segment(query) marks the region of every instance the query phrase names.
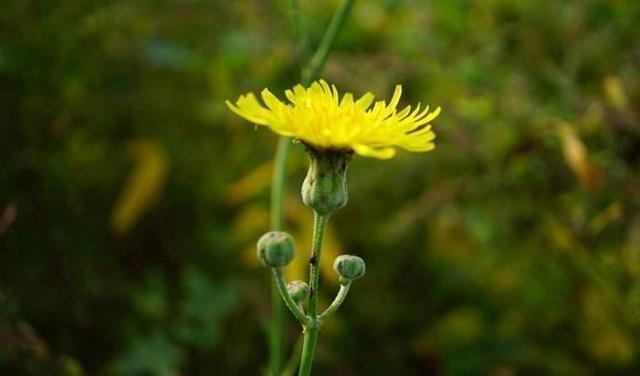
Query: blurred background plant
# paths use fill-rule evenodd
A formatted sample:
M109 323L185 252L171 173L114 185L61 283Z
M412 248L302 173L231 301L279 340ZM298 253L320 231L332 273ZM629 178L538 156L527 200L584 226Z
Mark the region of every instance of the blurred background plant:
M457 1L380 0L357 2L335 45L323 76L345 90L389 95L396 83L404 84L406 104L421 100L442 105L446 113L437 120L438 148L427 156L403 154L381 167L364 158L355 159L350 168L351 202L333 221L326 252L324 304L331 298L337 282L329 264L337 253L358 251L370 266L357 291L325 327L314 367L317 374L347 375L584 374L634 374L640 372L640 72L640 3L632 0L538 1L513 0ZM145 375L255 374L268 362L262 321L268 314L269 278L254 259L254 242L269 226L269 188L276 137L247 125L226 110L224 100L261 86L284 89L299 81L287 1L208 1L200 0L78 1L4 1L0 17L0 374ZM286 220L301 250L310 247L309 215L297 196L306 161L300 147L292 148ZM310 42L319 40L337 0L302 1ZM288 278L302 278L306 269L301 256ZM299 328L289 319L288 346L295 342Z

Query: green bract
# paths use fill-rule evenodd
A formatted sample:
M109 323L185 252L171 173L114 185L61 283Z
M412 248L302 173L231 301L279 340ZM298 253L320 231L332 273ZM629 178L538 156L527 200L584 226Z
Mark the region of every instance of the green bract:
M310 162L308 171L302 187L302 198L304 203L321 215L329 215L340 209L346 205L348 201L348 193L346 177L347 166L354 152L347 150L316 149L310 146L306 147L309 156Z

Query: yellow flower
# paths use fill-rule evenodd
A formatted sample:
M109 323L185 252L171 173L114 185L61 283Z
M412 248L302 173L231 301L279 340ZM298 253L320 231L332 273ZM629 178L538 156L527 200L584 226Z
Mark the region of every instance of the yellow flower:
M267 89L262 90L261 97L266 107L261 104L252 92L239 97L235 105L227 101L228 107L238 115L256 124L266 126L276 133L293 138L320 149L352 150L361 155L383 159L393 158L397 148L402 148L412 152L425 152L433 149L435 135L429 123L440 114L440 107L429 113L429 106L420 111L420 103L412 112L410 105L398 112L397 107L403 89L398 84L389 105L383 100L374 102L374 95L368 92L355 101L352 93L345 93L341 99L335 86L321 80L314 82L308 89L299 84L291 90L286 90L285 94L290 103L285 105Z

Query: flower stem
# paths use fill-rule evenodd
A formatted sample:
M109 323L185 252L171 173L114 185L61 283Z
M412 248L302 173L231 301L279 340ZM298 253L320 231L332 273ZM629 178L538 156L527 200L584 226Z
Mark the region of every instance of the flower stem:
M311 328L307 328L304 334L304 339L301 360L298 376L307 376L311 375L311 369L313 361L317 340L319 328L315 327Z
M273 270L277 285L280 295L289 309L302 325L308 325L312 324L309 319L305 316L304 312L300 307L293 299L287 290L287 286L284 274L281 268L273 268Z
M279 140L276 151L274 163L274 168L272 177L271 198L271 226L273 231L282 231L284 227L284 198L287 175L286 164L291 142L289 138L285 137L281 137Z
M271 228L276 231L281 231L284 227L284 216L283 212L284 208L283 204L285 191L285 185L287 176L286 165L287 157L291 143L289 138L282 137L279 141L275 157L272 181L271 198ZM269 352L270 359L269 363L271 376L279 376L282 368L284 342L283 337L285 314L283 303L280 297L277 281L271 282L271 321L269 329Z
M351 282L344 285L341 285L339 291L334 300L330 305L318 318L319 322L321 323L325 320L335 312L337 311L344 301L349 291L351 286Z
M304 335L304 340L300 366L298 376L306 376L310 375L317 341L319 327L318 326L317 306L319 291L320 268L321 254L325 227L328 217L320 214L314 211L314 221L313 242L310 263L310 275L309 279L310 295L308 309L308 314L313 324L305 326Z
M269 326L269 347L270 351L269 355L270 359L269 364L271 370L270 375L273 376L279 376L282 365L283 336L284 318L284 309L283 304L279 296L278 288L274 280L271 284L271 318Z
M283 201L287 176L286 165L292 141L287 137L280 137L275 157L271 194L271 226L273 230L282 230L284 226ZM308 68L302 74L301 83L306 86L319 75L323 68L330 51L331 47L353 4L353 0L342 0L333 16L317 50L312 58ZM279 293L275 280L271 287L271 297L272 311L269 338L271 376L278 376L281 370L283 342L284 312L283 304L279 297ZM292 13L297 36L300 56L304 56L308 45L300 8L299 0L292 0Z

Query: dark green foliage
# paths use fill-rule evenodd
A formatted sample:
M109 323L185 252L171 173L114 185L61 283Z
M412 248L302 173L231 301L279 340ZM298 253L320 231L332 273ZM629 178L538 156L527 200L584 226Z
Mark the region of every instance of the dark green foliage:
M358 281L338 314L322 330L315 369L318 375L432 375L522 374L603 375L640 373L640 73L640 1L570 1L543 0L437 1L357 1L322 75L343 90L389 97L396 82L404 85L405 104L420 102L444 107L435 125L437 150L427 154L402 153L390 162L354 157L349 170L350 203L330 219L341 252L355 253L367 260L367 275ZM277 94L299 81L287 1L81 1L4 1L0 7L0 375L258 375L267 360L263 325L268 313L269 272L257 266L253 246L260 235L268 230L268 173L250 175L273 157L276 137L231 115L223 101L268 86ZM301 226L311 226L298 194L306 168L302 145L293 145L287 230L300 240ZM336 1L302 1L311 43L315 47ZM294 344L299 328L291 317L287 342ZM320 296L329 303L337 287L327 283ZM298 244L298 257L306 258L309 244Z

